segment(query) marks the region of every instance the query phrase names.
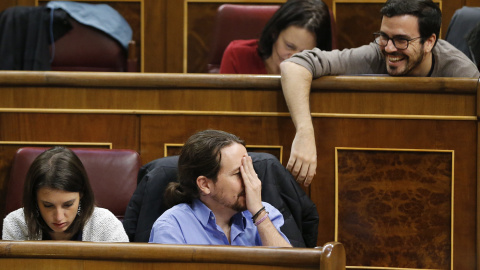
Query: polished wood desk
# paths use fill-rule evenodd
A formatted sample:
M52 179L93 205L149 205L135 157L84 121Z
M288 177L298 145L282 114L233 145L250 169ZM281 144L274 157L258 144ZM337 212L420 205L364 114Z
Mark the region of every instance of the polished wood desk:
M219 246L172 245L151 244L143 243L103 243L81 242L33 241L18 242L10 241L0 241L0 264L3 269L87 269L91 270L126 269L251 269L302 269L341 270L345 269L345 252L342 244L335 242L328 243L323 246L313 249L253 247Z
M341 76L320 78L313 83L311 98L312 116L316 134L318 161L317 174L310 188L306 190L317 206L320 217L318 244L339 240L345 245L348 267L368 267L428 269L477 269L478 231L477 211L478 207L477 183L478 175L478 80L459 78L406 78ZM37 72L6 72L0 72L0 188L0 198L4 198L5 181L14 151L20 146L64 144L75 146L126 148L137 150L145 163L159 157L178 153L181 144L196 131L209 128L221 129L237 134L247 142L249 150L269 152L280 158L283 164L287 163L295 130L282 94L279 76L183 74L136 74ZM0 215L4 203L0 201Z

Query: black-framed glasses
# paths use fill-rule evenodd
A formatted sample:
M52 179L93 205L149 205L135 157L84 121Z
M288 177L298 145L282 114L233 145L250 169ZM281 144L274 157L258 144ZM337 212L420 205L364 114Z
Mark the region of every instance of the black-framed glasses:
M400 50L404 50L408 48L410 42L417 39L421 38L422 37L418 37L410 39L399 37L395 37L391 38L384 34L379 32L373 33L374 37L374 42L379 45L384 47L387 46L389 40L392 40L393 45L398 49Z

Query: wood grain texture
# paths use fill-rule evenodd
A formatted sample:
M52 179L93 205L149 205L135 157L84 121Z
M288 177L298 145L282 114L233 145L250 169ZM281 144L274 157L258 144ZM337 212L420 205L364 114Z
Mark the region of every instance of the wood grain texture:
M147 110L191 110L209 112L288 112L281 90L280 76L238 75L187 74L129 74L70 72L18 72L6 71L0 73L1 96L0 108L90 109ZM314 81L312 87L311 104L313 113L380 114L476 116L475 97L478 81L474 79L458 78L411 78L327 76ZM229 91L218 91L222 89Z
M75 268L78 264L78 269L132 269L154 269L171 269L171 267L178 267L182 269L204 269L218 266L222 269L243 269L247 267L254 269L315 269L330 270L345 269L345 255L343 247L340 243L328 243L316 249L292 248L246 247L224 246L176 245L172 245L121 243L102 243L43 241L27 241L21 242L1 241L0 246L0 262L4 265L15 266L15 269L28 269L33 266L37 269L58 263L62 265L72 262Z
M144 41L142 55L144 65L144 72L175 72L175 70L171 71L168 70L168 54L170 51L172 57L182 55L169 50L169 44L179 44L176 42L181 42L182 32L176 31L168 31L169 27L178 25L178 22L174 21L174 18L168 18L169 14L174 13L176 9L167 10L167 4L173 1L163 0L144 0L144 15L143 19L144 25L143 31L144 37ZM181 58L177 58L176 62L179 62L179 66L176 72L181 72ZM174 1L177 2L184 2L182 1Z
M216 12L218 8L222 3L189 3L187 11L188 13L187 38L187 73L207 73L208 71L207 67L208 61L209 50L212 45L213 36Z
M316 130L317 151L318 159L317 174L310 189L311 195L317 205L323 228L319 232L318 242L333 240L335 233L335 208L326 206L335 200L335 168L335 147L368 148L381 148L437 150L455 150L455 166L454 177L455 181L454 194L455 199L454 208L454 250L453 269L475 269L476 261L474 252L476 244L472 237L475 233L476 199L476 190L472 188L476 183L476 146L477 142L476 129L476 121L444 121L422 120L364 119L320 119L313 119ZM411 243L401 243L405 250L413 250L408 248ZM385 260L380 263L369 266L385 267ZM363 230L372 230L365 223ZM347 256L347 265L351 265L348 260L350 256ZM363 258L369 260L375 257ZM400 267L393 265L387 265L391 267ZM417 253L422 251L415 249ZM350 245L345 243L346 248ZM362 212L358 215L366 214Z
M451 235L453 194L453 168L454 156L452 151L445 152L413 151L341 148L337 150L337 222L337 239L345 244L349 265L365 266L369 265L404 268L449 269L453 244ZM371 248L370 242L384 247L380 250Z
M164 144L169 143L182 144L193 134L198 131L206 129L220 129L235 134L245 141L247 145L259 146L263 145L272 146L283 146L283 156L281 157L284 162L290 153L290 147L284 147L289 145L293 139L294 126L288 117L268 117L246 116L204 116L198 115L184 116L180 115L162 116L147 115L142 117L141 126L141 136L142 162L148 162L157 158L165 156L164 150ZM172 127L172 123L175 123L175 128Z
M19 141L112 142L114 148L130 148L139 152L144 163L164 156L164 144L181 144L196 131L213 128L235 133L250 145L283 146L283 165L287 163L295 130L280 88L280 78L276 76L181 74L124 74L49 72L0 72L0 141ZM477 129L478 80L453 78L410 78L346 77L324 77L314 82L311 97L318 161L317 175L307 192L317 206L320 217L318 244L335 240L335 147L449 150L455 151L454 190L453 269L476 269L476 258L477 152L478 144ZM8 153L0 154L0 174L8 171ZM379 267L387 264L370 257L365 259ZM383 243L372 242L373 248L384 249ZM396 248L410 248L407 242ZM422 252L413 250L415 256L420 256ZM0 186L5 185L4 180L0 180Z
M335 15L337 30L337 39L338 49L353 48L368 44L373 41L373 33L378 31L380 29L381 19L380 10L383 4L379 3L336 3L336 17Z

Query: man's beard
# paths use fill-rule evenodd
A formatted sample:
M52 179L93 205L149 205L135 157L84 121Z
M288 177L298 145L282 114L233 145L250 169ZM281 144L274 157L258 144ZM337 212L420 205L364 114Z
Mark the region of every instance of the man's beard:
M246 204L244 200L245 196L245 192L241 192L241 193L237 195L237 199L233 204L231 203L227 203L221 195L222 194L216 194L212 196L212 199L220 204L233 210L237 212L242 212L246 210L247 210Z
M411 59L413 58L402 53L394 53L390 54L385 52L385 50L382 51L383 54L385 59L385 62L388 74L392 76L403 76L410 75L411 72L421 64L424 58L423 44L421 48L421 49L416 58ZM405 62L404 65L396 67L391 67L388 63L388 57L386 56L397 56L404 57L403 61ZM403 70L399 69L403 68Z

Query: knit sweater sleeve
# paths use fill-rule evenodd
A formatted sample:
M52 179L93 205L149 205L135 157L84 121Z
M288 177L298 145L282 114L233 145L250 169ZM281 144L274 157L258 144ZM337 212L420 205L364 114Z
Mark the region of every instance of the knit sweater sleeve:
M102 242L129 242L128 237L120 220L112 213L108 210L104 208L96 207L91 218L87 222L84 227L83 232L83 241Z
M21 208L14 211L7 215L3 222L2 240L7 240L22 241L28 239L28 231L27 226L25 220L23 208Z

